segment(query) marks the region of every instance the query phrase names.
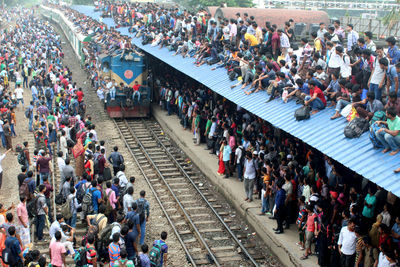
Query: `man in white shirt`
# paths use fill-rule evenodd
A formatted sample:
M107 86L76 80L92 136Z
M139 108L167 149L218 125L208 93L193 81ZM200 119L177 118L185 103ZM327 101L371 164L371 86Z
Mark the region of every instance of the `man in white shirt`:
M323 22L322 21L319 25L319 30L317 32L317 37L321 39L322 40L324 40L324 34L328 31L325 28L325 23Z
M128 182L128 181L124 172L125 170L125 165L122 164L120 167L120 170L117 172L116 177L117 178L119 179L119 185L121 188L125 188Z
M380 68L379 59L384 58L384 54L383 47L379 45L376 49L377 56L375 59L373 66L372 72L370 76L368 84L369 90L374 92L375 94L375 99L380 100L381 100L382 90L384 86L385 80L385 70L384 70Z
M20 84L17 84L17 87L14 92L15 92L17 103L16 105L18 106L20 101L21 103L22 101L22 107L24 107L23 92L24 92L23 89L22 89Z
M339 238L338 240L339 252L341 256L341 263L342 267L353 267L355 263L355 259L356 245L357 238L355 232L355 221L352 219L350 219L347 226L343 227L340 232Z

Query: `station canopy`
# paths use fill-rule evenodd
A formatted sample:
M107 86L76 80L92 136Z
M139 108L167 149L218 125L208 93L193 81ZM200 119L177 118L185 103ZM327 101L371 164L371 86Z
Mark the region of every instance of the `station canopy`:
M339 118L335 120L329 120L334 112L333 108L327 108L314 115L310 119L303 121L295 121L294 112L300 106L291 101L285 104L280 98L267 103L268 96L265 91L247 95L239 86L231 90L230 86L236 83L229 80L226 70L222 68L213 71L207 64L198 67L194 64L194 59L175 56L165 48L161 49L141 44L141 39L133 38L133 42L136 46L174 68L201 83L210 89L266 121L308 144L323 153L369 180L400 197L400 174L395 174L393 170L400 167L400 155L390 156L388 153L384 154L379 150L374 149L370 141L368 132L363 134L360 138L350 139L346 138L343 132L347 122L345 118ZM95 19L99 20L101 12L94 12L94 7L84 6L71 6L76 10ZM113 19L103 19L103 23L111 27L116 27ZM126 27L116 29L123 34L132 36Z

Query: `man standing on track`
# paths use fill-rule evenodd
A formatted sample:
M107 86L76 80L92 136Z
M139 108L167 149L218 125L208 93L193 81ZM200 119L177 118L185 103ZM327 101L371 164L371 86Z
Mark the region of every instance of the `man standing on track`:
M147 222L149 218L150 208L149 202L145 199L146 193L143 189L141 192L140 190L140 198L136 200L136 203L138 208L137 212L139 213L140 221L140 225L141 231L140 229L141 234L140 236L140 240L139 244L142 245L144 244L146 229L146 222Z
M118 146L114 146L113 151L108 158L108 161L112 164L113 168L114 177L117 174L120 169L120 167L124 162L124 158L118 151Z

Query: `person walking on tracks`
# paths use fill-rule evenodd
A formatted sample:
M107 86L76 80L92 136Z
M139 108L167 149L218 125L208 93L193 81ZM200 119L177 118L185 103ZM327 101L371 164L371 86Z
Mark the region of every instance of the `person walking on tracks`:
M140 198L136 199L137 209L137 213L139 214L140 224L140 234L141 232L139 244L142 245L144 244L146 228L146 224L149 218L150 211L150 207L149 202L145 199L146 193L143 189L140 193Z
M151 266L155 266L160 267L167 266L167 262L168 246L165 241L166 241L167 237L167 232L163 231L161 234L161 239L157 240L154 241L153 246L149 254L149 255Z
M124 163L124 158L118 150L118 146L114 146L113 151L108 158L108 161L112 164L113 168L114 177L120 170L120 166Z
M48 207L46 203L46 199L44 194L46 190L46 189L45 185L41 184L40 186L39 184L39 192L37 201L36 206L37 213L35 225L36 225L36 235L38 242L42 242L46 240L43 239L43 231L45 224L46 216L48 213Z

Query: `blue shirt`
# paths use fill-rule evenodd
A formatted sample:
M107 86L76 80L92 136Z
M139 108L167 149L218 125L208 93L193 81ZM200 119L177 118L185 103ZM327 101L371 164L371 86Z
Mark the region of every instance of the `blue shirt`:
M138 234L136 230L135 232L136 227L133 231L128 232L125 243L127 252L129 258L136 256L136 253L134 249L133 243L137 243L136 238L137 240Z
M390 63L394 65L400 61L400 52L397 46L396 45L392 47L389 47L388 50L388 54L391 59L391 62Z
M284 205L286 197L286 193L284 189L280 189L277 193L275 199L275 204L277 209L285 207L284 206Z
M37 95L38 93L36 86L32 86L31 89L32 95Z
M5 247L10 249L12 253L17 260L18 262L22 262L22 260L19 256L19 255L21 252L20 244L17 238L12 236L9 237L8 236L5 242Z
M299 87L299 90L303 93L307 95L311 94L310 93L310 90L307 83L306 83L301 87Z
M147 254L140 254L139 257L140 257L141 265L143 267L148 267L152 266L150 264L150 260Z
M115 193L116 197L120 196L119 195L119 189L116 185L112 184L111 188Z
M229 145L225 145L223 149L223 161L228 161L230 160L230 156L231 152L232 151L230 146Z
M352 46L357 43L357 41L359 38L359 34L353 30L350 33L349 31L347 38L348 38L347 43L347 50L350 51L352 50Z
M137 225L141 226L140 225L140 221L139 214L134 211L129 211L131 212L128 212L125 218L126 220L130 220L134 223L133 230L136 234L137 236L138 234Z
M387 72L387 76L388 76L390 80L391 85L392 87L395 83L394 79L399 76L398 75L396 69L394 65L390 65L388 68Z
M392 228L392 231L396 233L396 234L400 234L400 228L399 224L395 223ZM393 238L393 241L396 242L400 242L400 239L397 239Z
M92 194L92 198L93 208L96 213L98 212L98 199L101 199L101 192L96 188L97 189L92 188L88 188L90 189L87 189L86 193L88 193L90 191Z
M81 186L79 185L83 185L87 183L87 180L85 179L80 181L75 185L75 189L77 189Z
M340 86L337 79L336 81L332 80L331 80L330 85L329 83L328 88L332 89L334 93L335 92L339 92L340 90Z
M27 178L23 181L28 183L28 186L29 192L33 194L35 190L36 185L35 180L36 179L31 178Z

